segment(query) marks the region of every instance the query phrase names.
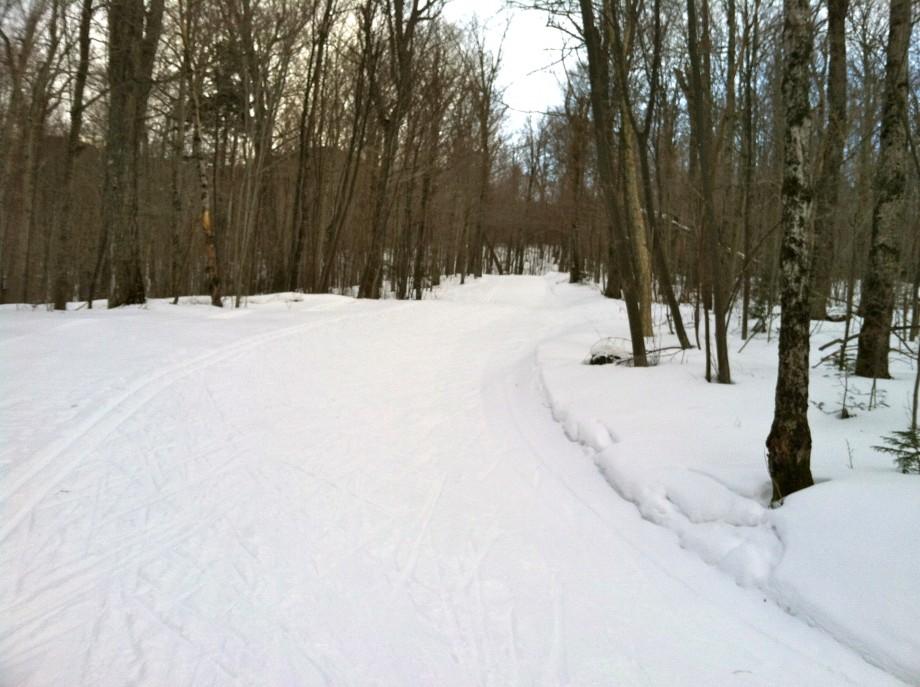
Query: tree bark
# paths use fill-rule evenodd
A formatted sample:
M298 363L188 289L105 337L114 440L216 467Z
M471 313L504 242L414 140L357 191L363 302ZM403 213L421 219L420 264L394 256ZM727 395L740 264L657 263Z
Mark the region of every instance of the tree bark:
M891 0L880 150L880 155L875 178L875 199L872 223L868 273L864 285L862 300L864 319L859 338L855 374L872 378L889 378L888 361L890 331L899 261L898 230L905 218L908 163L907 140L907 95L908 85L907 54L911 28L911 0Z
M206 163L201 144L201 129L200 100L197 79L193 78L193 82L190 87L193 111L192 152L197 166L199 185L199 210L200 226L203 234L204 244L206 285L209 293L212 306L223 307L221 287L221 280L211 208L211 198L209 180Z
M751 283L751 271L753 240L752 213L753 178L755 160L754 113L754 75L759 45L759 0L755 0L754 6L749 21L747 15L747 4L745 4L745 64L743 72L742 157L743 162L742 239L744 258L742 266L742 291L741 338L747 340L750 315Z
M633 364L638 367L647 367L647 360L638 292L638 282L635 260L628 238L624 233L620 221L620 211L613 170L613 158L611 134L612 120L609 104L609 55L602 48L600 34L597 30L592 0L580 0L584 36L588 58L588 65L597 159L598 173L607 212L612 244L627 310L633 354Z
M785 119L783 183L782 187L781 314L778 369L773 423L767 441L769 471L773 486L773 500L778 501L789 494L813 484L810 468L811 436L807 418L809 377L809 225L813 194L808 166L812 121L808 96L809 68L812 50L808 0L785 0L783 33L784 65L782 88Z
M308 218L306 193L310 154L314 154L317 112L322 94L322 80L325 50L332 24L334 5L333 0L326 0L319 24L313 28L315 34L312 47L310 76L304 89L299 129L297 178L295 184L292 217L292 227L294 235L294 243L289 262L288 289L294 292L304 281L311 289L316 281L311 271L303 280L301 273L303 252L306 240Z
M828 0L828 45L829 60L827 89L828 121L822 151L821 171L816 192L815 227L811 296L811 319L827 319L826 303L830 294L833 247L846 136L847 105L846 24L847 0Z
M416 32L420 23L428 18L427 12L432 8L430 4L421 5L419 0L409 0L407 8L405 0L396 0L385 5L392 87L394 93L390 102L385 104L377 74L373 73L369 81L371 94L376 103L384 140L381 157L380 169L374 194L370 227L371 237L370 247L360 279L358 298L380 298L384 241L391 208L391 178L396 159L400 130L413 93L415 77L412 72L415 65ZM363 11L362 31L373 32L373 7L369 3Z
M74 83L73 98L70 110L70 124L68 135L62 187L63 193L58 223L53 282L53 308L64 311L73 285L72 272L73 262L71 252L73 185L73 170L79 151L84 109L83 100L89 65L91 20L93 12L93 0L83 0L81 8L78 43L79 47L79 55Z
M640 202L635 133L633 129L627 106L621 100L621 135L623 178L624 193L630 240L638 269L638 282L637 286L643 333L647 337L653 336L651 304L652 299L651 284L651 268L648 241L648 233L642 213L642 207Z
M145 303L145 286L141 268L138 226L138 185L140 149L155 54L162 26L164 0L151 0L149 9L145 8L143 0L111 0L109 7L109 58L108 62L109 104L105 157L105 186L103 205L104 232L108 239L111 274L108 308L129 304Z
M170 174L172 201L173 242L170 269L170 289L174 304L178 303L180 295L180 274L181 265L180 254L183 243L184 207L182 194L183 168L183 160L185 153L187 109L188 98L186 90L191 81L186 77L190 70L188 49L183 49L180 83L175 108L175 129L172 145L172 156Z
M704 224L702 228L708 255L715 319L715 331L717 366L717 379L719 383L731 383L727 337L727 317L728 303L723 265L723 251L720 229L716 222L713 177L715 160L710 106L711 90L711 80L708 69L704 72L699 41L696 0L687 0L688 32L688 49L690 60L690 100L689 107L696 146L703 200L703 216ZM708 31L704 31L704 39L708 42Z

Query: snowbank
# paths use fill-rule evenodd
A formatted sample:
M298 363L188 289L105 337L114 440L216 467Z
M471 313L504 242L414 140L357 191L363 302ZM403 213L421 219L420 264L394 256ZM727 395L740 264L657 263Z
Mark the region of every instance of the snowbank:
M570 439L584 445L610 486L635 505L642 517L673 532L681 546L732 577L740 586L757 588L787 611L823 629L870 661L911 683L920 683L920 539L915 532L920 519L920 477L898 474L889 457L872 450L881 435L904 425L913 371L900 364L893 380L878 381L879 407L868 411L870 380L848 379L848 405L856 417L846 420L837 418L844 382L836 371L821 365L812 372L813 473L819 485L787 499L783 507L771 509L764 443L771 421L776 362L775 342L755 340L739 354L740 341L733 341L733 386L707 384L703 378L704 356L696 349L662 361L659 366L643 370L611 365L601 367L582 364L599 336L625 336L625 321L591 322L562 332L542 344L536 353L540 379L550 409ZM823 323L815 336L818 344L836 337L842 325Z

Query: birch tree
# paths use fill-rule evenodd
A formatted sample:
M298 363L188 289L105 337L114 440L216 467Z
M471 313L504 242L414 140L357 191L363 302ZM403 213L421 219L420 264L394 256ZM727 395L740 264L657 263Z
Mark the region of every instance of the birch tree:
M781 314L778 369L773 423L767 441L769 471L773 485L773 501L813 484L810 468L811 436L807 418L809 378L809 260L809 226L813 192L809 166L809 149L812 124L812 115L809 100L809 69L812 53L812 36L809 24L810 13L808 0L784 0L782 91L785 127L782 197L781 300Z

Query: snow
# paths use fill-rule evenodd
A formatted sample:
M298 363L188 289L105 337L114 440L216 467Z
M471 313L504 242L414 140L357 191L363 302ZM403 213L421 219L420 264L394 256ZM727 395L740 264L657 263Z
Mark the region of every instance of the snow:
M772 582L776 596L809 621L820 625L875 663L902 675L907 681L916 683L920 670L920 642L916 631L920 610L920 585L917 580L918 549L915 525L920 521L920 499L915 481L899 474L824 482L805 493L789 497L783 508L774 512L772 520L787 551L776 570Z
M772 490L767 476L765 442L772 418L776 362L775 333L770 344L761 336L732 357L734 384L729 387L702 383L705 357L697 350L663 359L657 367L643 370L608 366L601 368L582 366L580 358L601 337L625 336L627 329L624 318L599 325L601 314L586 308L585 322L541 343L538 350L541 380L548 405L570 439L581 443L614 490L635 505L642 517L673 532L682 547L733 578L741 586L757 589L789 613L825 631L869 661L912 684L920 682L920 576L916 575L920 546L915 530L920 518L920 481L915 476L898 474L889 456L872 450L882 435L907 424L914 371L901 357L895 359L895 380L877 380L878 408L868 410L872 380L847 379L851 419L839 419L844 381L829 365L820 365L818 346L842 336L843 323L814 323L810 421L814 443L812 464L817 486L789 497L779 509L769 509ZM735 338L733 347L736 352L744 342Z
M879 435L903 423L902 398L909 370L883 385L888 406L845 421L814 412L816 476L829 480L768 510L762 443L768 429L775 369L773 344L755 341L733 359L737 385L705 385L699 353L666 357L653 369L581 364L594 341L626 334L623 304L549 277L488 277L460 286L450 281L426 302L358 301L346 297L282 294L248 299L245 309L220 311L192 298L112 311L0 309L0 351L4 392L0 421L0 684L7 685L701 685L881 685L920 682L920 648L911 633L919 615L916 525L919 483L870 450ZM829 404L839 395L834 374L815 384Z

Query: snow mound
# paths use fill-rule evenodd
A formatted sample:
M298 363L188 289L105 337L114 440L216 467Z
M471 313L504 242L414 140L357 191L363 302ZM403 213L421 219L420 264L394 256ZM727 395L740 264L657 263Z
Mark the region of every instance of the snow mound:
M809 619L890 672L916 684L920 671L920 584L917 527L920 522L920 479L878 475L870 479L832 480L786 498L783 507L771 512L771 519L787 549L770 583L775 597L783 600L796 613Z
M632 358L632 348L627 340L616 338L605 338L593 344L590 349L586 362L591 365L614 364L620 365L628 363Z
M678 466L644 467L641 462L619 456L615 447L596 454L594 460L607 480L621 496L635 504L643 518L672 530L677 536L682 547L697 554L706 562L717 567L730 575L742 586L760 586L765 583L782 555L782 546L769 521L767 509L754 501L736 494L708 475L682 469Z
M777 342L756 341L733 359L734 385L706 384L701 373L706 359L699 350L646 369L615 365L596 367L582 365L581 353L598 339L597 321L561 332L541 344L536 355L538 377L547 405L569 439L582 444L609 485L637 509L642 518L672 531L681 547L733 578L740 586L756 589L791 614L819 627L875 665L912 684L920 684L920 574L920 539L915 535L920 516L920 478L898 474L886 457L871 450L880 435L903 422L902 408L883 407L843 422L820 409L838 404L840 382L834 373L820 368L812 375L812 469L820 485L789 497L780 508L771 509L764 443L771 421ZM879 383L890 398L907 395L913 373ZM817 341L839 336L838 325L824 323ZM864 392L860 380L849 380L851 391L858 400Z

